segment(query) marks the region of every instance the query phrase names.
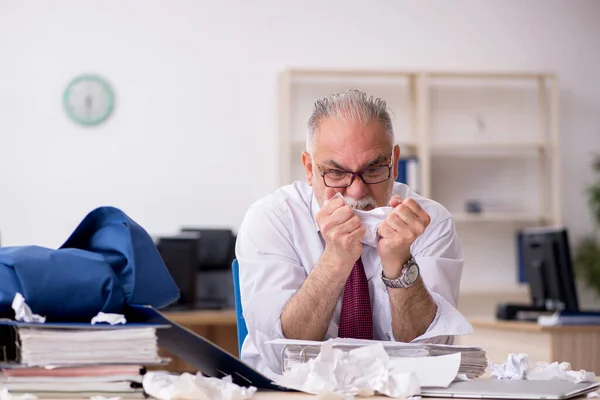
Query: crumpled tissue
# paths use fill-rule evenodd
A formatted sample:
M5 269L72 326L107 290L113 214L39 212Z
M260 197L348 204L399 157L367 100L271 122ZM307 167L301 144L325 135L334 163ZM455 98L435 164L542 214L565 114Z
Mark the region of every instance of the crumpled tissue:
M45 323L46 318L37 314L34 314L30 308L26 303L24 298L18 291L14 298L12 303L12 307L15 312L15 320L28 323L34 322L39 323Z
M124 315L120 314L109 313L99 312L96 316L92 318L91 323L93 325L97 323L108 323L111 325L122 324L126 324L126 319Z
M253 395L256 391L255 387L244 388L233 383L230 376L223 377L222 379L205 377L200 373L193 375L189 373L184 373L180 375L176 375L165 372L147 372L144 376L142 382L144 390L147 394L160 400L242 400L251 399Z
M6 388L2 388L1 390L0 388L0 400L38 400L37 396L28 393L20 395L12 395Z
M93 396L89 398L91 399L89 400L119 400L122 398L120 397L112 397L108 398L101 396Z
M516 379L539 380L567 380L574 383L591 382L595 381L595 373L582 370L577 371L571 369L570 363L566 362L556 362L550 363L542 362L538 362L536 367L530 370L527 354L521 353L516 354L509 354L505 363L501 365L493 364L489 365L493 375L499 379Z
M322 399L347 398L354 396L371 396L377 393L397 398L404 398L420 394L420 387L415 373L395 372L388 355L381 343L375 344L354 349L348 352L333 347L331 343L326 342L321 347L321 351L317 357L304 363L298 363L291 366L289 371L277 379L277 383L283 386L318 395Z
M362 243L373 247L377 246L379 239L378 229L380 225L392 211L393 207L379 207L368 211L353 209L354 214L360 218L361 225L365 227L366 231L365 235L362 240ZM332 197L344 199L343 195L338 192Z

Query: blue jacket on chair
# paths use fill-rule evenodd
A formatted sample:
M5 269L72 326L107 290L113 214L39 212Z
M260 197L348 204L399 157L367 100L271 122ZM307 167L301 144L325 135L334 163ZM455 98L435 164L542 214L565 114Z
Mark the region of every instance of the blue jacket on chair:
M11 307L14 296L18 292L22 294L33 312L46 317L48 321L89 321L99 312L120 313L125 305L149 305L160 309L179 299L179 290L170 275L153 241L146 231L122 211L113 207L100 207L89 213L59 249L52 249L36 246L21 246L0 248L0 316L14 315Z

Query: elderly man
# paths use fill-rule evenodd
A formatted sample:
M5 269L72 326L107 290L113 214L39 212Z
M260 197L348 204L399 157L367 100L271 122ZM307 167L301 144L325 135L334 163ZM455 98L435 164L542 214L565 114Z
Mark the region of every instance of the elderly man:
M400 151L394 140L392 123L384 100L371 97L360 91L351 90L317 101L308 123L306 151L301 155L307 182L297 182L283 187L253 204L248 211L238 233L236 252L240 267L241 298L248 331L241 353L242 360L267 375L281 374L281 347L268 344L270 340L281 338L309 340L324 340L336 337L382 340L386 341L452 343L453 336L471 332L471 326L456 309L463 260L452 216L443 206L412 191L407 185L395 182ZM375 242L365 240L368 226L380 210L386 216L375 225Z

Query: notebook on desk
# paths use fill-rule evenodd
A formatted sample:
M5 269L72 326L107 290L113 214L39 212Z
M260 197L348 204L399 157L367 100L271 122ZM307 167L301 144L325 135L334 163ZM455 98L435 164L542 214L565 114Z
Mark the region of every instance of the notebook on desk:
M600 388L600 382L574 383L563 380L510 380L488 379L476 379L474 380L453 382L448 388L422 388L421 392L421 396L428 397L446 397L476 399L526 399L530 400L545 399L567 399L582 395Z

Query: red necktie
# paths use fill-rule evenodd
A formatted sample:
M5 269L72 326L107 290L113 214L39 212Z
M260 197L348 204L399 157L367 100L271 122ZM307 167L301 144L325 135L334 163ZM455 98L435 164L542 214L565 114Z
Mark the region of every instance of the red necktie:
M372 318L372 313L368 283L363 264L360 257L356 262L346 282L343 295L338 334L339 337L361 339L373 339Z

